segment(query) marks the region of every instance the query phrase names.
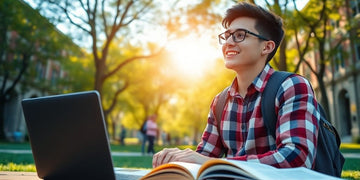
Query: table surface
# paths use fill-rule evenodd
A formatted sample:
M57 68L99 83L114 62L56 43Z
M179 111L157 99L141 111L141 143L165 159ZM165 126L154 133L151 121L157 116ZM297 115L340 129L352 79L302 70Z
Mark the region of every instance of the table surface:
M115 172L116 179L127 180L137 180L149 172L151 171L149 170L138 169L124 168L114 168ZM42 180L38 177L36 172L23 172L5 171L0 171L0 180Z
M40 180L40 178L38 177L36 172L13 172L5 171L1 171L0 174L0 180Z

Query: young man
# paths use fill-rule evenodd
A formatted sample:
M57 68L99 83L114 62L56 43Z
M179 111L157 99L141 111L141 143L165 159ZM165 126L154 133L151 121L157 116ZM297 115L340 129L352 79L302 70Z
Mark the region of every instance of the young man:
M303 166L309 168L314 167L314 160L316 149L318 130L318 122L320 115L314 93L308 81L301 76L293 75L287 78L282 84L276 96L275 107L277 116L276 133L276 140L267 132L261 112L261 96L269 78L275 70L268 63L273 57L284 35L281 18L258 6L246 3L239 3L228 10L222 24L226 31L218 36L221 45L226 67L236 72L236 76L228 91L228 98L225 105L220 125L220 137L214 115L215 106L219 99L219 94L215 97L211 105L207 125L196 152L189 149L181 150L174 148L162 150L153 156L153 167L173 161L180 161L197 163L201 164L211 158L219 158L226 154L226 158L245 161L254 161L282 168Z

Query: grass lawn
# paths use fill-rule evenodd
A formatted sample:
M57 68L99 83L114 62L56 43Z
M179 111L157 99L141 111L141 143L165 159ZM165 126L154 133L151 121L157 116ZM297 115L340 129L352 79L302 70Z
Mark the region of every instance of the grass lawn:
M0 153L0 171L36 171L34 164L33 158L31 154L20 154ZM113 163L115 167L138 168L152 168L152 156L129 157L125 157L113 156ZM345 162L342 174L342 178L351 179L360 179L360 159L351 158L347 158ZM129 145L125 146L115 145L111 145L111 152L141 152L141 145ZM0 143L0 149L7 149L28 150L32 149L28 143L17 144L11 143ZM344 153L360 153L360 144L343 144L341 147L341 151ZM180 149L188 148L195 149L195 146L179 146ZM161 146L155 146L155 150L158 151L165 147Z

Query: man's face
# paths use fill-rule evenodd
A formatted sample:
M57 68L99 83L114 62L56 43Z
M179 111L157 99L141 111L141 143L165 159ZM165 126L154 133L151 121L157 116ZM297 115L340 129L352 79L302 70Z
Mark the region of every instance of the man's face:
M244 40L240 42L234 42L232 37L229 37L226 41L226 43L222 45L222 50L225 61L225 66L229 69L236 70L234 71L239 71L244 68L248 68L252 66L256 66L259 63L265 64L266 58L263 53L264 46L266 41L262 41L257 37L251 34L247 33ZM245 17L240 17L234 20L233 20L227 30L232 33L238 29L244 29L252 32L256 34L260 34L255 28L256 19Z

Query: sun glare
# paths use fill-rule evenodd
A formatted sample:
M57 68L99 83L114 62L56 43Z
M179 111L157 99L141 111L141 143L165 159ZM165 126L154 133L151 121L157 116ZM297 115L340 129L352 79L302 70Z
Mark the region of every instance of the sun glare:
M189 36L182 39L176 40L168 44L167 49L171 54L172 63L179 72L183 75L192 77L196 76L198 77L203 75L206 70L208 70L219 56L221 52L214 46L214 42L211 42L211 40L194 36Z

